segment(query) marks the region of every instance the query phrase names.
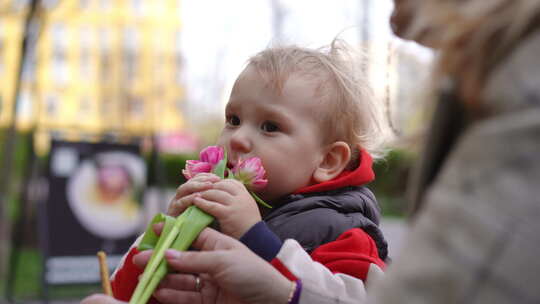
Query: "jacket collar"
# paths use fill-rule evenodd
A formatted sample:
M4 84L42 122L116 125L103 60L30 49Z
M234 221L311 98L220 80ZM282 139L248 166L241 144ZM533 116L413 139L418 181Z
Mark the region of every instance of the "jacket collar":
M361 149L360 152L360 164L354 171L344 171L332 180L316 184L303 187L294 192L294 194L310 193L327 191L349 186L360 186L368 183L374 180L375 175L372 169L372 165L373 161L372 158L365 150Z

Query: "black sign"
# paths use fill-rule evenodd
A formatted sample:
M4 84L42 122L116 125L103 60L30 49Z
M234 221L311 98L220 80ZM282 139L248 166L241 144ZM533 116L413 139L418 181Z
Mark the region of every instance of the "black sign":
M112 269L137 236L143 229L143 219L142 192L146 183L146 164L140 155L139 146L131 145L101 143L53 141L48 166L48 196L42 212L46 223L43 227L45 254L45 281L49 284L84 283L99 282L99 270L96 254L98 250L103 250L109 255L108 262Z

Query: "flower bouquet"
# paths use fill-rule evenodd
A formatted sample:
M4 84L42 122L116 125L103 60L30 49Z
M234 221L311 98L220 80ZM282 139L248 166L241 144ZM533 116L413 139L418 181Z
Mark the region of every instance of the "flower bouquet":
M130 300L129 304L145 304L168 271L168 267L164 257L165 252L168 248L183 251L188 249L199 233L213 221L213 217L195 206L190 206L176 218L163 214L156 215L148 226L137 250L155 249ZM201 150L199 160L187 160L185 169L181 172L188 180L200 173L213 173L222 178L233 178L242 182L257 202L269 208L272 208L256 195L253 191L261 189L266 186L265 171L259 158L253 157L241 161L232 168L227 168L227 156L223 148L216 146L210 146ZM159 236L152 230L153 224L164 222L163 230Z

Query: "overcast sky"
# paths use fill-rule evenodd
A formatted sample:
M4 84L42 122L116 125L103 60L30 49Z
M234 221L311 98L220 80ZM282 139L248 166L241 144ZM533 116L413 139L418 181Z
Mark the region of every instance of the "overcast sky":
M192 115L204 117L209 113L221 113L233 82L242 69L248 57L263 49L274 41L275 32L273 26L272 0L182 0L181 18L183 22L182 45L186 62L186 78L189 105L188 110ZM298 0L292 1L276 0L283 8L284 16L281 37L285 42L311 47L317 47L330 43L335 36L341 33L341 37L354 45L362 40L362 30L363 0ZM388 21L393 5L392 0L371 0L369 6L370 41L382 44L395 39L390 29Z

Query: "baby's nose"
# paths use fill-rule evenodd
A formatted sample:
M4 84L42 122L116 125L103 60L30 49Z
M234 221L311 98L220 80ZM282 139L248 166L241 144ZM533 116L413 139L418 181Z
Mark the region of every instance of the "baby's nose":
M241 153L246 153L250 152L252 148L252 144L247 131L242 129L237 129L231 137L230 142L230 146L233 151Z

